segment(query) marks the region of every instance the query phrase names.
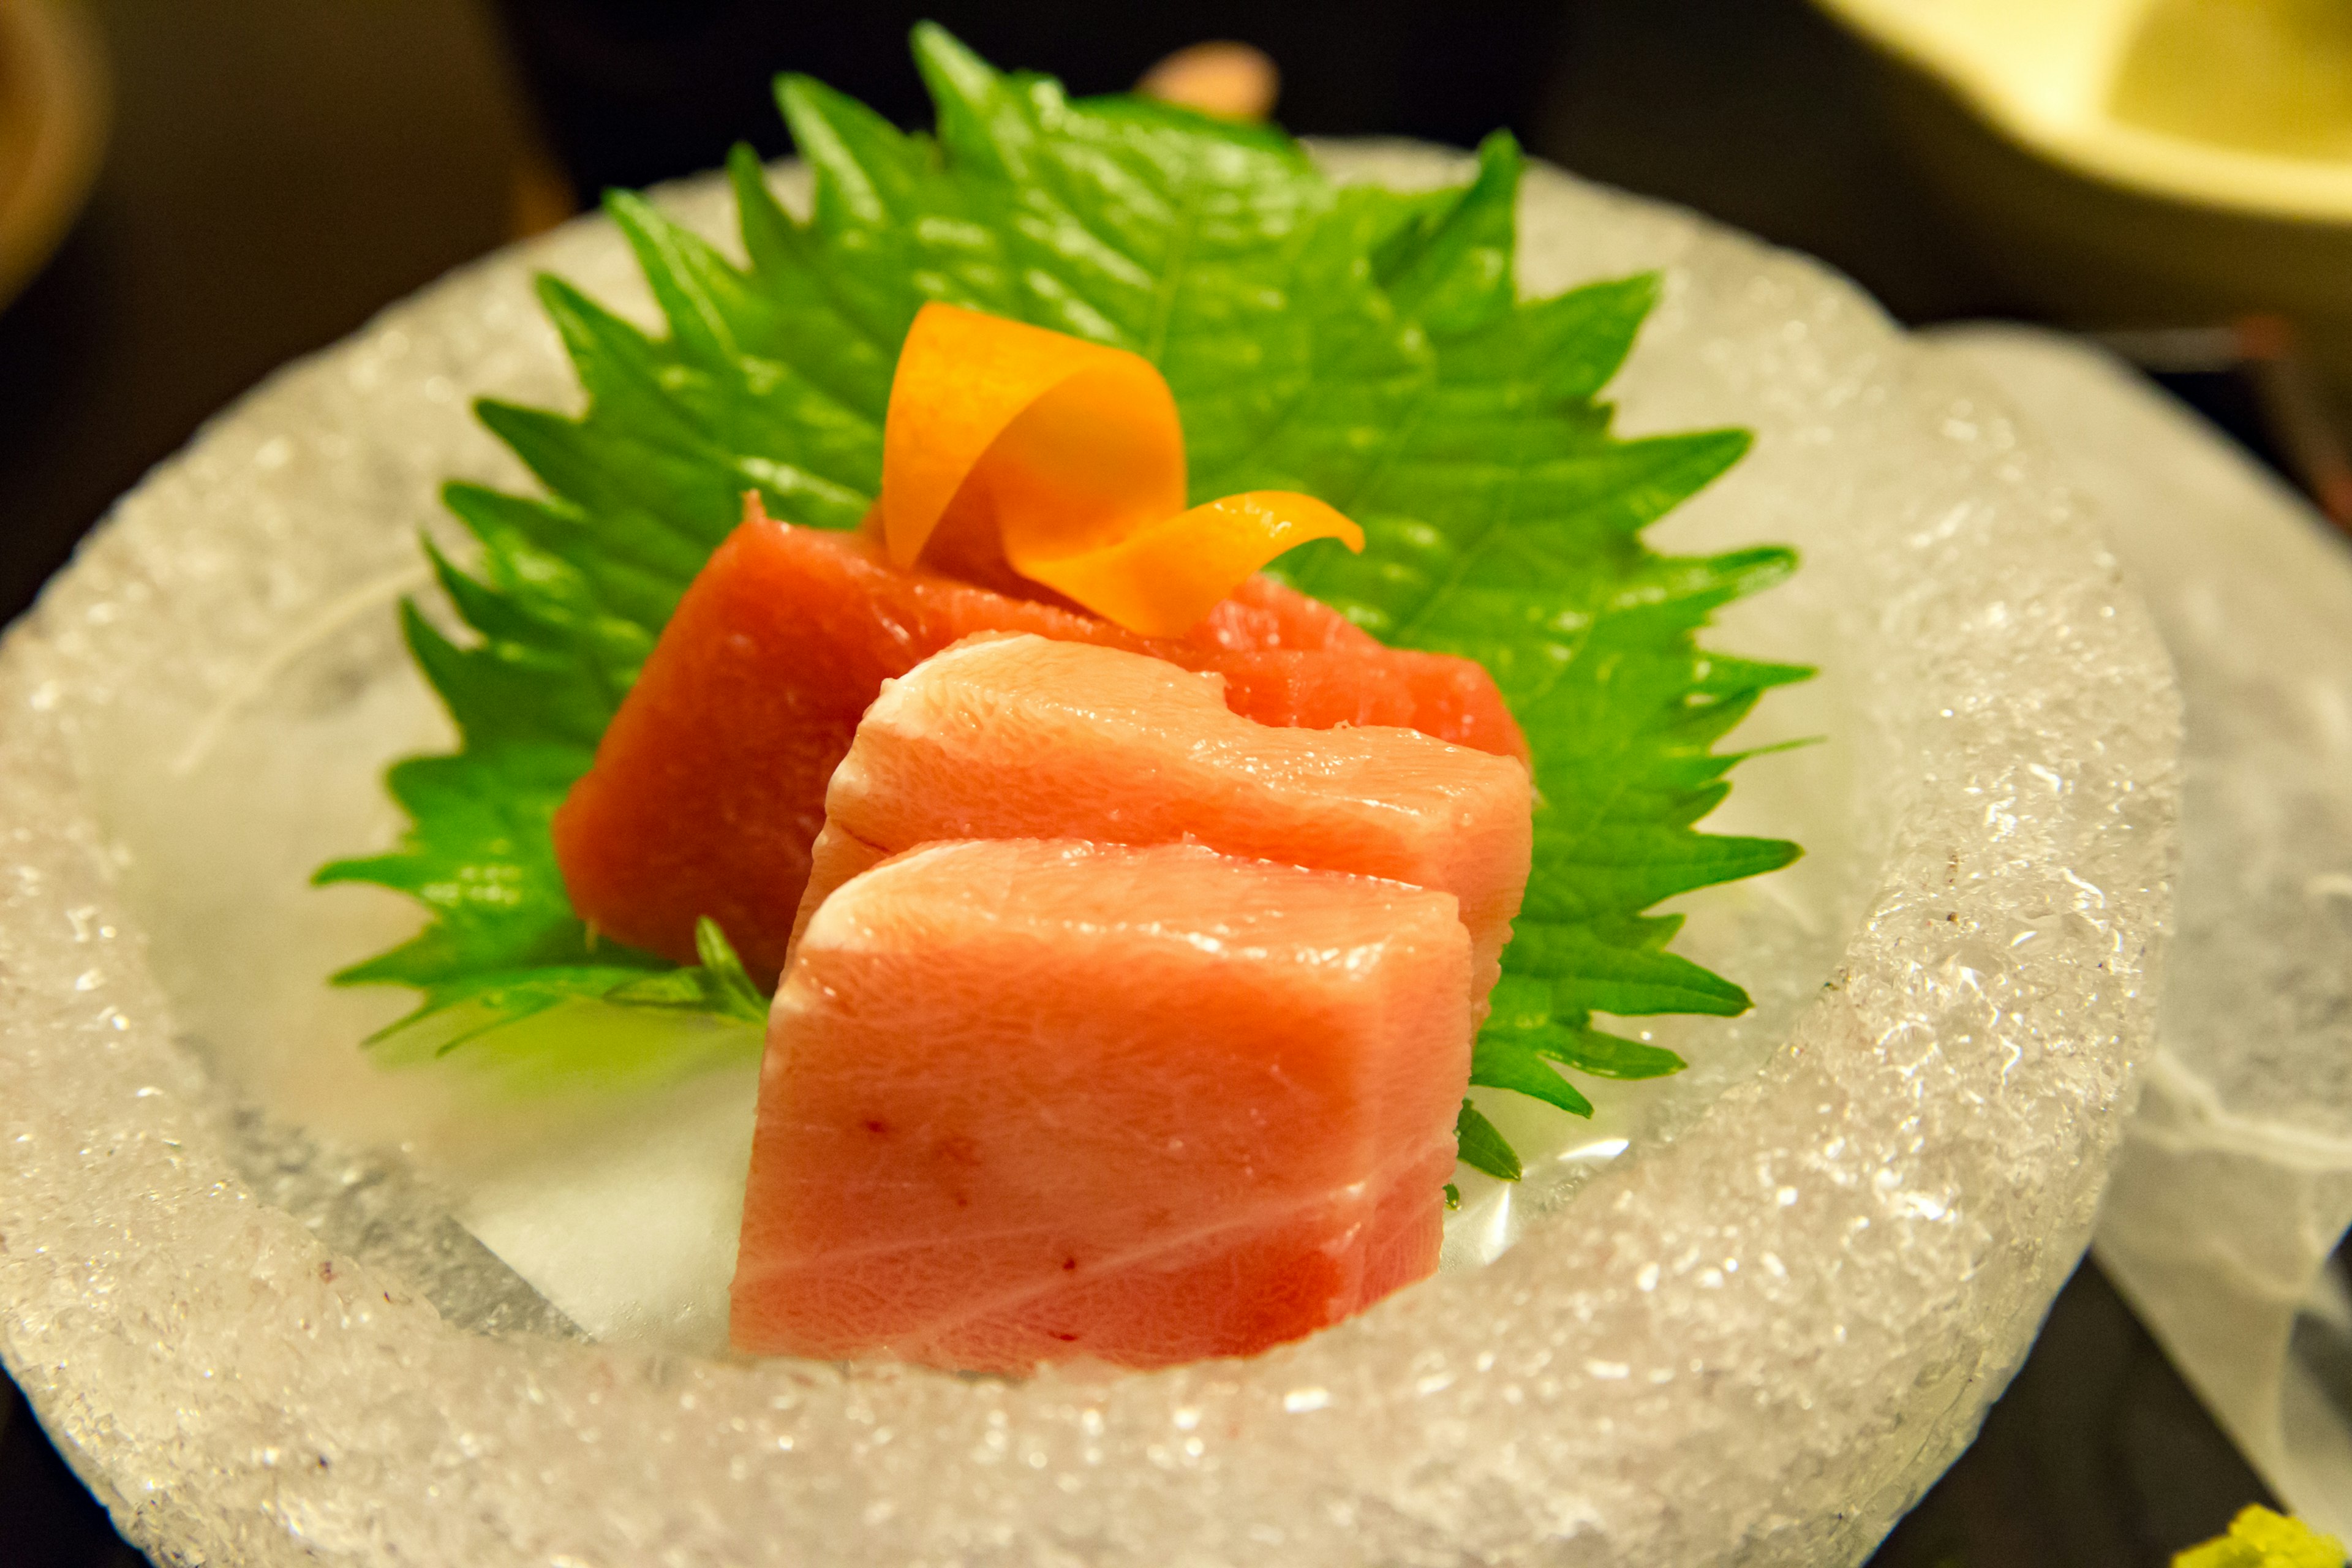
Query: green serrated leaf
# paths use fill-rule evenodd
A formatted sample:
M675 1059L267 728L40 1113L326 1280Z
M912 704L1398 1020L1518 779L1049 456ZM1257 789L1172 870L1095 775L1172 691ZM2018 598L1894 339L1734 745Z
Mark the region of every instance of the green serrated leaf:
M1514 1183L1523 1177L1522 1163L1509 1143L1486 1118L1465 1099L1457 1118L1457 1157L1461 1162L1484 1173Z
M1652 1079L1680 1071L1686 1065L1677 1054L1664 1047L1631 1040L1592 1029L1552 1023L1547 1016L1529 1019L1524 1012L1507 1013L1497 1007L1479 1037L1476 1061L1482 1064L1490 1058L1540 1058L1599 1077L1627 1080ZM1474 1064L1473 1081L1493 1087L1516 1088L1498 1075L1482 1078Z
M569 910L546 828L684 589L755 490L773 515L817 527L853 527L878 486L882 424L898 342L922 302L947 300L1144 353L1166 374L1184 420L1195 499L1252 489L1303 489L1350 512L1369 535L1362 555L1313 545L1283 559L1278 573L1391 643L1476 658L1492 672L1528 736L1539 797L1533 876L1478 1056L1480 1082L1589 1110L1559 1068L1621 1079L1673 1071L1680 1058L1596 1030L1595 1015L1744 1010L1741 987L1665 949L1679 922L1644 912L1664 898L1786 865L1793 845L1699 833L1738 757L1714 749L1765 692L1810 672L1712 653L1696 640L1716 610L1786 575L1795 558L1772 546L1691 558L1649 551L1642 531L1738 459L1748 437L1737 429L1619 437L1600 395L1658 296L1654 276L1601 280L1546 300L1519 299L1512 275L1521 155L1507 135L1489 139L1465 184L1416 194L1334 185L1287 137L1129 99L1071 100L1048 79L997 72L938 27L919 28L914 51L940 113L934 136L910 135L814 81L781 78L777 100L815 180L808 217L787 214L747 150L730 159L745 265L626 194L607 205L644 271L665 327L650 333L555 279L541 289L589 398L577 417L485 400L479 413L547 488L539 499L452 484L446 500L481 547L467 567L435 556L436 574L474 640L455 640L411 612L411 647L465 737L457 755L401 763L390 782L414 825L399 850L325 868L320 881L372 881L416 898L434 921L417 939L338 977L421 988L419 1018L562 1017L574 1005L755 1022L765 1007L716 934L688 972L602 943ZM1499 1175L1518 1163L1491 1123L1465 1107L1465 1160Z
M1668 1049L1587 1028L1566 1031L1532 1047L1547 1058L1596 1076L1624 1080L1637 1080L1666 1076L1681 1071L1686 1064L1679 1055Z
M1522 1037L1510 1032L1486 1029L1477 1038L1469 1081L1475 1086L1502 1089L1542 1100L1573 1115L1590 1118L1593 1105Z
M697 921L696 944L700 966L687 973L700 976L708 995L706 1009L763 1026L768 1016L767 999L751 979L716 921L705 917Z

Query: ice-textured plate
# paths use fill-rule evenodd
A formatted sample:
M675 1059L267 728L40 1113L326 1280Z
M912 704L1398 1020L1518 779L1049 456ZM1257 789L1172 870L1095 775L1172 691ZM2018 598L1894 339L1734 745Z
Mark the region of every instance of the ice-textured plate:
M1823 269L1680 214L1535 171L1525 194L1522 281L1531 289L1661 266L1669 287L1618 389L1631 430L1748 424L1760 438L1747 461L1655 531L1668 549L1793 541L1808 564L1719 632L1727 648L1821 663L1822 679L1772 701L1742 742L1814 733L1826 743L1748 763L1722 826L1800 837L1811 854L1778 877L1693 898L1683 948L1750 987L1756 1012L1667 1033L1694 1070L1626 1093L1502 1215L1525 1234L1492 1265L1452 1270L1346 1325L1260 1359L1142 1375L971 1380L919 1371L717 1361L579 1339L456 1221L452 1187L577 1130L594 1106L489 1114L454 1074L382 1075L352 1043L399 998L327 992L319 975L413 922L389 898L300 886L312 863L390 836L378 768L443 733L396 646L389 600L420 583L415 543L442 476L517 477L465 409L476 393L560 403L574 395L527 277L551 267L605 298L643 302L617 235L592 219L460 273L250 395L127 500L0 656L0 1354L130 1537L168 1561L260 1563L1321 1564L1853 1563L1965 1442L2082 1249L2147 1032L2149 968L2167 915L2178 718L2165 658L2096 537L1999 407ZM1328 149L1342 173L1423 184L1457 166L1427 149ZM724 193L701 182L668 194L687 222L723 230ZM660 1141L614 1107L614 1146Z
M2141 1101L2116 1161L2095 1238L2099 1262L2263 1479L2307 1521L2341 1538L2352 1532L2352 1290L2337 1253L2352 1217L2352 552L2312 504L2228 438L2130 369L2080 341L2012 325L1939 332L2059 442L2072 482L2095 501L2174 659L2186 702L2182 854L2172 955Z

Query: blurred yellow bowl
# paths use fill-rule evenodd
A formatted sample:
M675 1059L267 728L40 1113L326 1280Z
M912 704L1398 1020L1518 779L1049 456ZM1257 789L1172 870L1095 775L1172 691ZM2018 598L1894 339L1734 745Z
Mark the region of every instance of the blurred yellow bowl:
M2210 321L2251 311L2284 312L2305 327L2323 359L2352 373L2352 0L1818 0L1822 7L1877 47L1895 122L1926 171L1986 242L1987 258L2016 285L2062 315L2091 324Z
M0 0L0 304L5 304L32 276L63 237L89 189L102 151L106 116L105 75L94 29L79 8L65 0Z

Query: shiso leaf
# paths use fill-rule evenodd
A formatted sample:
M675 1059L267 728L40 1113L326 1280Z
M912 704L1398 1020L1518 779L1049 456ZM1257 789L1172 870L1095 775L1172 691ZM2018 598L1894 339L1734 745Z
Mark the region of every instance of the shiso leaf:
M1749 437L1731 429L1625 440L1610 434L1611 410L1593 397L1622 362L1656 292L1649 277L1598 283L1544 300L1519 301L1494 257L1508 257L1519 157L1507 136L1482 147L1479 174L1443 217L1423 212L1384 257L1388 287L1423 322L1439 363L1370 463L1315 470L1307 484L1364 525L1369 545L1360 556L1310 545L1274 569L1390 642L1475 658L1492 672L1528 736L1538 789L1534 868L1504 962L1512 1006L1498 1006L1478 1042L1471 1082L1535 1096L1579 1115L1591 1108L1548 1063L1617 1078L1655 1077L1683 1065L1674 1054L1593 1031L1592 1015L1740 1014L1750 1003L1741 987L1664 948L1681 922L1640 912L1675 894L1781 868L1799 854L1788 842L1701 834L1694 826L1723 798L1735 757L1713 750L1768 689L1808 677L1807 668L1709 656L1696 641L1713 610L1792 571L1793 552L1767 547L1703 558L1661 556L1640 543L1640 531L1738 459ZM1226 486L1258 482L1248 469L1217 477ZM1285 471L1279 440L1260 458ZM1474 1127L1465 1119L1461 1143L1470 1163Z
M1515 1031L1483 1029L1475 1043L1471 1080L1479 1086L1504 1089L1546 1101L1574 1115L1590 1116L1593 1109L1590 1100L1565 1079L1528 1037Z
M396 763L387 783L413 823L397 850L323 867L317 881L376 883L418 900L432 921L418 937L335 978L416 987L421 1005L389 1036L483 1049L524 1020L582 1004L756 1023L766 1006L709 921L694 969L601 941L569 908L547 827L687 585L755 490L771 514L813 527L854 527L878 486L882 424L898 347L920 304L941 299L1144 353L1167 374L1185 423L1194 500L1259 488L1316 493L1365 526L1364 553L1311 546L1283 560L1281 574L1391 643L1475 657L1492 672L1530 740L1538 794L1534 872L1472 1079L1588 1115L1591 1104L1559 1069L1628 1079L1677 1071L1679 1057L1595 1028L1595 1015L1738 1014L1749 1005L1741 987L1665 949L1680 921L1643 912L1666 897L1787 865L1794 845L1698 832L1738 757L1714 749L1766 691L1811 672L1703 651L1696 639L1717 609L1787 574L1794 555L1769 546L1696 558L1652 552L1641 531L1739 459L1749 438L1735 429L1620 438L1600 393L1631 350L1658 288L1646 274L1524 300L1513 279L1520 153L1507 135L1489 139L1466 185L1414 194L1334 184L1288 137L1132 98L1072 100L1048 78L994 70L935 26L913 39L939 117L933 136L907 134L820 83L782 77L777 97L815 184L806 218L786 212L747 148L730 162L746 263L739 265L633 195L606 198L667 323L655 337L553 278L539 289L589 397L579 418L487 399L477 409L545 487L537 498L453 482L444 498L480 546L470 569L433 554L439 583L474 640L459 643L407 606L409 645L462 733L458 752ZM1520 1173L1509 1143L1465 1101L1458 1130L1465 1162L1507 1179Z
M1516 1152L1496 1128L1466 1099L1461 1106L1456 1127L1458 1158L1462 1163L1486 1174L1507 1181L1519 1181L1524 1173L1522 1164Z

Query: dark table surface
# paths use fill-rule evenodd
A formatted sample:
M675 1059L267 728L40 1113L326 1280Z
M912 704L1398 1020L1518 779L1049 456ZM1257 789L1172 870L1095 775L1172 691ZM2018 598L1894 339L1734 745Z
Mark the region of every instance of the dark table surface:
M202 7L95 0L116 83L113 142L88 212L47 269L0 317L0 620L20 611L115 496L273 366L340 338L384 303L569 208L570 191L711 163L736 133L778 144L736 83L708 113L665 115L680 80L762 49L887 103L910 88L893 16L774 31L804 10L707 0L512 0L500 10L462 0L322 6L310 0L229 0ZM1566 6L1477 0L1483 52L1431 31L1416 5L1304 5L1276 26L1257 6L1175 5L1113 41L1058 26L1058 5L929 5L997 58L1056 69L1083 91L1120 88L1163 43L1201 36L1259 37L1293 67L1284 117L1302 132L1402 132L1460 140L1507 121L1537 152L1591 176L1677 200L1838 264L1911 322L2025 312L1917 187L1877 122L1856 51L1796 0L1590 0ZM2060 1297L2031 1358L1970 1449L1873 1559L1882 1568L2138 1568L2220 1531L2239 1506L2268 1497L2093 1264ZM5 1382L0 1382L0 1564L43 1568L137 1563ZM2242 391L2221 378L2180 387L2259 448L2263 438ZM730 13L760 13L715 51L677 17L731 26ZM667 162L627 163L653 141Z

